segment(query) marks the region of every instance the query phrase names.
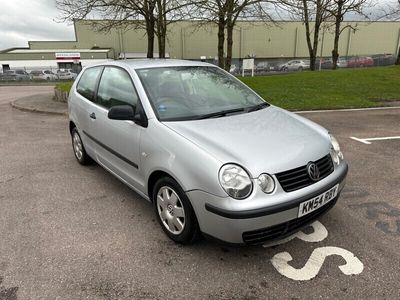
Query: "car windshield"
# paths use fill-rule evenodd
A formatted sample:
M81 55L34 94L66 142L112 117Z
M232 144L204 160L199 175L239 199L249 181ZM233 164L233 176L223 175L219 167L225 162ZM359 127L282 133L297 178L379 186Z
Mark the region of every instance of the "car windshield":
M202 119L214 117L222 117L230 114L245 113L266 107L268 104L245 85L230 75L215 67L191 66L189 67L169 67L142 69L137 70L140 79L147 93L149 99L156 113L161 121L168 121L191 120Z

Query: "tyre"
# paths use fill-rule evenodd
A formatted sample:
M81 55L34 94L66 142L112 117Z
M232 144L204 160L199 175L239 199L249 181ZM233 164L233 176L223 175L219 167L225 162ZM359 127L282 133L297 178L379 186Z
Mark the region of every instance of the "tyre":
M93 161L90 156L86 153L84 146L78 131L76 127L72 129L71 135L72 139L72 143L74 154L78 162L82 165L89 165L89 164L93 163Z
M303 69L304 68L300 67L298 69L299 72L303 71Z
M200 232L197 220L193 209L188 198L182 189L176 181L169 177L163 177L156 182L153 189L153 196L152 198L157 219L163 230L169 238L178 243L186 244L190 244L198 240L200 236Z

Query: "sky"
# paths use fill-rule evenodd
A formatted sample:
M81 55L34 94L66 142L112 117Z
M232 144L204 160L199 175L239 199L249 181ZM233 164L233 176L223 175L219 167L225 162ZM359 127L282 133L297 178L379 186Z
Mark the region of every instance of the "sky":
M0 0L0 50L15 47L28 47L28 41L33 40L74 40L74 30L71 24L56 22L60 15L55 6L55 0ZM390 2L395 0L375 0L374 3L378 4L382 4Z
M28 41L33 40L74 40L74 30L72 24L63 23L59 23L55 21L58 17L59 13L56 8L54 0L0 0L0 49L4 49L14 47L28 47Z

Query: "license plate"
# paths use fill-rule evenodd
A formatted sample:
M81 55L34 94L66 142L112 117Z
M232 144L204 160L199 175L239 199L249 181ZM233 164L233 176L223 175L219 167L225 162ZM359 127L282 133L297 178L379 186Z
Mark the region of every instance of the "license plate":
M299 207L298 216L299 217L301 217L310 213L318 209L332 200L337 196L338 192L339 184L320 195L311 199L301 203Z

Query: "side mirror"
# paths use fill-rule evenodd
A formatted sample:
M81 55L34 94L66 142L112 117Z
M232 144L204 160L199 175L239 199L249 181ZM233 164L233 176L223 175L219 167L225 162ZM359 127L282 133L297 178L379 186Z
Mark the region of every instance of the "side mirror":
M108 118L114 120L126 120L135 121L135 108L129 105L120 105L118 106L111 107L108 113Z
M143 113L141 113L141 109L139 108L137 113L135 107L128 105L121 105L117 106L111 107L108 113L108 118L114 120L125 120L132 121L141 126L146 127L148 123L147 119Z

